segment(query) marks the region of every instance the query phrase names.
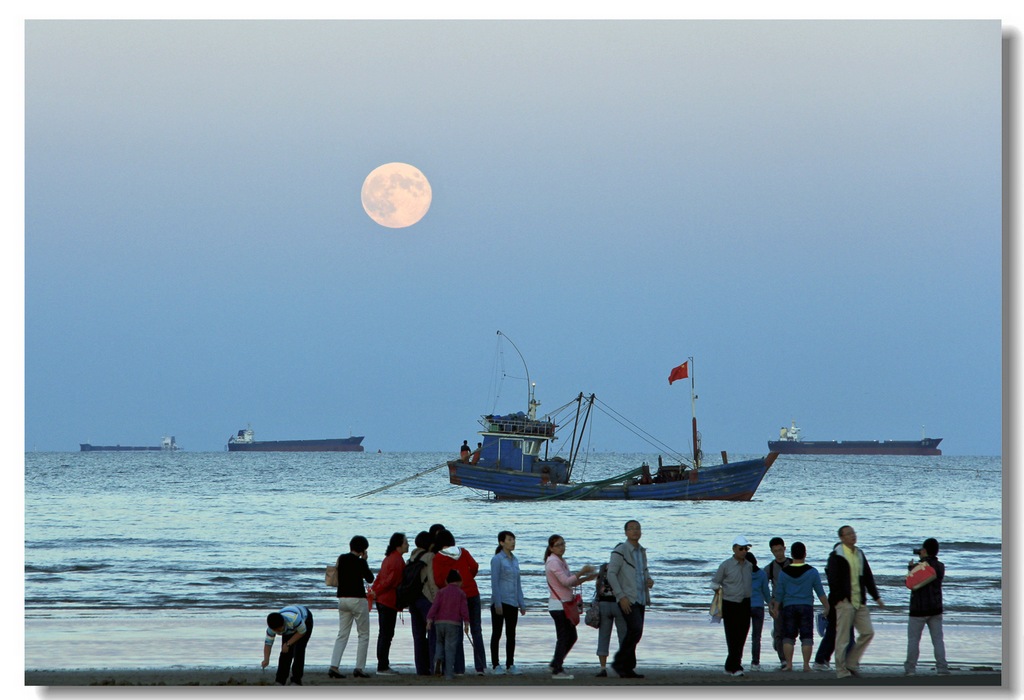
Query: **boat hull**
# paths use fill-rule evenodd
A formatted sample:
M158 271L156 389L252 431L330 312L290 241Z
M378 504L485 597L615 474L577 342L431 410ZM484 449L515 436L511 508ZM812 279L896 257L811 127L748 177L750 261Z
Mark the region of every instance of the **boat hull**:
M600 485L584 483L554 483L546 475L471 464L459 461L448 461L450 483L493 493L497 500L547 500L732 500L745 501L751 499L777 455L770 454L763 458L700 468L696 476L662 483L636 484L632 478L620 484Z
M228 452L361 452L365 450L361 444L364 436L346 438L311 440L295 440L244 442L228 442Z
M119 445L113 446L102 446L85 443L80 445L80 451L84 452L97 451L103 451L107 452L116 451L118 452L123 451L135 452L144 451L169 451L161 446L123 446Z
M769 441L768 446L770 451L783 454L848 455L896 455L935 456L943 454L937 447L943 438L926 438L918 441L817 441L791 440Z

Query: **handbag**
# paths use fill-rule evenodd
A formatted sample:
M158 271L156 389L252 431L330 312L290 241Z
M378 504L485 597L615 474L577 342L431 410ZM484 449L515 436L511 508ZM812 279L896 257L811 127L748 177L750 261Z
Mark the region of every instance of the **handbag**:
M722 595L721 588L715 591L710 607L709 611L710 623L718 623L722 622Z
M583 603L581 594L576 593L571 601L562 601L563 609L568 620L575 626L579 624L583 610Z
M560 601L562 605L565 614L570 623L575 627L579 624L583 610L583 603L581 594L576 593L570 601ZM553 597L558 598L557 594L548 582L549 588L552 592Z
M596 592L595 597L589 604L587 608L584 620L585 624L593 628L600 628L601 624L601 614L600 605Z
M915 591L932 582L936 579L937 575L933 567L925 562L919 562L908 574L904 583L908 589Z
M338 584L337 571L337 567L334 565L327 565L325 573L325 585L328 587L332 587L337 588Z

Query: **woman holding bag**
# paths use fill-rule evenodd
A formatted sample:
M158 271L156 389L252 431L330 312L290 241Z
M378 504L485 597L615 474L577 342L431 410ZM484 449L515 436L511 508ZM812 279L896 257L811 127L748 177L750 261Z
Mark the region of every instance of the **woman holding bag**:
M577 640L578 636L575 628L579 621L578 614L573 621L567 616L563 603L572 603L574 599L573 587L596 577L596 569L591 565L585 565L575 573L571 573L568 565L563 558L566 547L564 538L556 534L549 537L544 556L546 578L550 593L549 602L549 612L554 622L556 630L556 643L553 660L550 664L553 679L573 680L573 676L564 671L563 666L565 658Z

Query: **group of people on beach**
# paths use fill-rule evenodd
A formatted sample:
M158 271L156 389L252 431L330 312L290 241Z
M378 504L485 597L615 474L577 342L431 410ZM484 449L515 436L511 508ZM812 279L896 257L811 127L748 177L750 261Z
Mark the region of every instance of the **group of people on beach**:
M483 602L477 582L479 564L446 527L437 523L415 537L413 551L404 532L393 533L376 577L367 563L369 544L365 536L354 536L336 564L339 627L328 672L330 678L346 678L339 668L354 624L358 637L353 678L367 678L371 607L377 610L376 674L393 676L390 653L399 611L410 613L416 675L443 675L449 680L466 673L463 633L471 640L475 674L522 674L515 663L517 618L526 612L514 532L502 530L490 566L490 665L489 669L481 622ZM843 525L825 568L830 592L826 596L819 572L806 562L806 546L794 541L787 556L783 538L774 537L768 542L774 559L764 568L759 567L750 542L742 535L732 542L733 555L721 563L710 582L716 593L712 611L722 621L726 642L725 674L743 676L742 659L748 633L751 637L751 670L759 671L766 603L772 622L772 644L783 671L793 670L796 639L800 640L804 671L827 671L834 652L836 677L858 676L861 657L874 635L867 603L868 595L883 607L871 569L851 526ZM610 667L621 678L639 678L636 649L643 635L645 613L654 582L649 571L640 522L631 519L624 526L625 538L599 568L589 564L573 571L565 559L566 542L559 534L549 536L543 563L549 594L547 609L555 627L555 646L549 666L552 680L572 680L563 663L575 644L583 605L574 588L595 579L594 609L586 622L598 628L599 676L606 677L613 625L620 644ZM915 674L921 633L926 625L932 637L937 673L948 674L942 635L942 582L945 567L937 560L938 542L930 538L923 543L918 556L932 567L934 578L911 593L906 674ZM262 666L267 667L275 637L282 636L276 683L302 684L306 646L313 630L313 615L305 605L291 605L268 615ZM828 622L812 666L814 596L818 597ZM504 664L499 654L502 635L506 639Z
M734 676L745 675L741 661L747 636L751 632L751 670L760 671L761 638L766 602L772 621L772 645L778 656L781 671L794 671L794 645L800 640L803 671L830 671L830 658L835 654L835 673L838 678L858 676L861 659L874 634L867 602L869 595L879 607L884 607L867 558L857 544L857 536L853 526L843 525L837 532L839 541L829 553L825 570L830 592L826 596L819 571L806 562L807 552L803 542L794 542L787 557L785 542L780 536L768 541L774 559L761 569L746 537L739 536L732 543L733 555L720 565L713 578L713 587L721 594L720 611L728 649L724 673ZM946 659L942 628L942 583L946 569L938 558L939 542L928 537L908 566L908 574L922 564L929 566L932 577L911 590L905 675L915 676L922 631L927 625L931 636L937 673L944 676L950 673ZM812 665L815 595L820 600L825 628Z

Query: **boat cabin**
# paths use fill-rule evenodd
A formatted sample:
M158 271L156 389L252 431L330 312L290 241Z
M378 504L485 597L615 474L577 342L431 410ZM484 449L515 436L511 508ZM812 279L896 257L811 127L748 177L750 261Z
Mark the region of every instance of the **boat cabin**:
M537 420L519 412L514 414L483 416L480 422L485 428L478 433L483 437L479 456L476 463L480 466L529 473L538 473L556 483L566 483L569 475L569 463L561 457L547 459L547 443L555 439L556 424L549 420Z

